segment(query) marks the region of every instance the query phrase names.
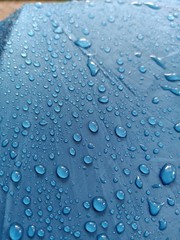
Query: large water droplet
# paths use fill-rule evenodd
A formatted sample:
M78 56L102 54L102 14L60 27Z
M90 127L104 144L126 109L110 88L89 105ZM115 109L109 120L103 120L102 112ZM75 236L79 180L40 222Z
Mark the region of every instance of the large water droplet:
M90 221L86 222L85 226L85 230L90 233L94 233L97 229L97 226L95 222L93 221Z
M121 234L122 233L124 232L125 228L124 224L121 222L116 225L116 229L117 233Z
M92 164L93 160L93 158L91 156L87 155L85 156L84 156L83 160L85 164L90 165L88 164Z
M99 70L99 68L95 62L93 62L89 57L88 60L87 65L90 71L91 75L92 76L96 76Z
M165 66L161 58L158 57L154 55L152 55L150 56L153 61L159 66L164 69L165 69Z
M158 215L158 214L160 211L163 205L163 203L159 203L159 202L152 201L148 199L149 211L152 216L154 216Z
M40 175L44 175L46 171L46 169L43 165L39 164L40 165L36 165L35 168L36 173Z
M84 38L81 38L75 41L75 45L76 45L82 48L86 49L90 47L91 45L91 44L88 40Z
M180 133L180 121L178 124L177 122L174 126L175 131L179 133Z
M95 197L93 200L93 207L97 212L101 212L105 211L105 210L107 206L106 200L102 197Z
M135 182L136 186L140 189L142 189L143 185L143 183L140 177L138 176L137 175Z
M176 88L174 88L170 87L166 85L161 87L163 88L161 89L169 91L175 95L178 96L180 96L180 89Z
M98 100L100 103L105 104L109 102L109 100L107 96L101 96L103 97L99 97Z
M13 171L11 175L11 180L16 183L20 181L21 179L21 173L18 171Z
M22 122L22 126L26 129L30 128L31 124L30 121L26 120Z
M97 122L93 121L90 121L88 125L90 131L94 133L98 132L99 127L98 126Z
M139 168L140 172L146 175L149 174L149 169L145 164L141 164L140 166L139 164Z
M167 222L165 220L161 219L159 221L159 230L163 231L164 230L167 228Z
M73 136L74 141L79 142L81 142L82 138L82 137L79 133L75 133Z
M21 225L17 223L13 223L13 225L12 223L9 229L9 236L11 240L18 240L22 239L23 233L23 229Z
M168 164L168 163L164 165L160 172L160 178L161 180L164 185L168 185L175 181L176 175L176 170L174 165L172 164Z
M154 10L159 10L161 7L158 5L152 2L144 2L144 5Z
M69 176L69 171L67 167L62 165L60 166L58 166L56 171L58 176L59 177L63 179L67 179Z
M28 228L27 233L28 237L33 238L35 234L36 230L35 226L34 225L30 225Z
M180 81L180 75L178 75L175 73L165 73L164 75L166 79L167 80L172 82L176 81Z
M124 128L120 126L116 126L115 131L116 135L121 138L125 138L127 136L127 132Z

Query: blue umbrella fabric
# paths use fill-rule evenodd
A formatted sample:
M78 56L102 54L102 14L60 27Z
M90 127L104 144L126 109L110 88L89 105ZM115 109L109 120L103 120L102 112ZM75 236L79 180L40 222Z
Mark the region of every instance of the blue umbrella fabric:
M179 240L180 232L180 187L179 183L180 155L179 147L180 133L180 45L179 20L180 16L179 1L138 2L115 0L101 0L46 4L39 3L26 5L0 24L0 141L1 145L0 156L0 240L36 239L57 240L89 239L106 240L135 240L139 239L160 240Z

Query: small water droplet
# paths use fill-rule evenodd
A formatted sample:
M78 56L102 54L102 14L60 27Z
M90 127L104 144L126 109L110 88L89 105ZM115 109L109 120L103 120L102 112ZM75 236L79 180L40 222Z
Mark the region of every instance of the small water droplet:
M117 199L122 200L126 199L125 198L125 194L122 190L118 190L116 193L116 195Z
M107 206L106 200L102 197L95 197L93 200L92 204L94 209L98 212L102 212L106 210Z
M109 240L108 236L106 234L102 233L103 234L99 234L97 237L97 240Z
M92 121L90 121L88 125L90 131L94 133L98 132L99 127L97 123L98 122Z
M67 167L62 165L60 166L58 166L56 171L59 178L66 179L69 177L69 171Z
M146 175L150 174L149 173L149 169L145 164L141 164L140 166L139 164L139 168L140 172Z
M142 73L146 73L147 69L146 71L145 65L144 67L143 65L139 67L139 71Z
M152 100L153 105L154 104L158 104L159 102L159 98L158 97L154 97Z
M84 38L81 38L75 41L75 45L76 45L82 48L86 49L90 47L91 45L91 44L88 40Z
M154 118L156 117L149 117L148 119L148 123L153 126L155 126L157 122L158 121Z
M40 165L36 165L35 168L36 173L40 175L44 175L46 171L46 169L43 165L39 164Z
M81 142L82 138L82 137L79 133L75 133L73 136L74 141L77 142Z
M176 175L176 170L174 165L172 164L166 163L168 164L165 164L162 168L160 172L160 178L162 182L164 185L168 185L175 181Z
M115 131L116 135L121 138L125 138L127 136L127 132L124 128L120 126L116 126Z

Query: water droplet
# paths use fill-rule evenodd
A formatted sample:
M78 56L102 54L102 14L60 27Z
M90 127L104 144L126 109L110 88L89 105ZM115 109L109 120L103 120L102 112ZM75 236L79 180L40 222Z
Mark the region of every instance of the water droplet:
M178 75L175 73L165 73L164 75L166 79L167 80L171 82L180 81L180 75Z
M139 168L140 172L146 175L150 174L149 173L149 169L145 164L141 164L140 166L139 164Z
M95 222L93 221L90 221L86 222L85 226L85 230L90 233L94 233L97 229L97 226Z
M147 70L146 70L145 66L141 66L140 65L139 70L141 73L146 73Z
M107 96L101 96L103 97L99 97L98 100L100 103L105 104L109 102L109 100Z
M164 69L165 69L165 65L162 60L162 59L154 55L152 55L150 56L153 61L159 66Z
M124 224L121 222L116 225L116 229L117 233L121 234L122 233L124 232L125 228Z
M148 120L149 124L153 126L155 126L157 122L158 121L154 118L156 117L149 117Z
M9 236L11 240L18 240L22 239L23 233L23 229L21 225L17 223L12 223L14 224L11 224L9 231Z
M57 27L54 31L55 33L59 34L63 33L63 29L61 27Z
M38 237L43 238L45 235L45 233L43 229L39 229L37 233Z
M91 45L91 44L88 40L84 38L81 38L75 41L75 45L76 45L82 48L86 49L90 47Z
M25 205L29 205L31 201L30 197L26 196L23 198L23 202Z
M91 75L92 76L96 76L99 70L99 69L96 63L94 62L89 58L88 59L87 65L90 71Z
M124 128L120 126L116 126L115 131L116 135L121 138L125 138L127 136L127 132Z
M99 234L97 237L97 240L109 240L108 236L106 234L102 233L103 234Z
M90 121L88 126L90 131L94 133L98 132L99 127L97 123L98 122L92 121Z
M159 221L159 230L163 231L164 230L167 228L167 222L165 220L161 219Z
M167 200L168 205L170 206L174 206L175 204L174 198L173 200L171 197L168 197Z
M163 88L161 89L169 91L175 95L178 96L180 96L180 89L176 88L174 88L170 87L166 85L161 87Z
M137 175L135 182L136 186L140 189L144 188L143 187L143 183L140 177L138 176Z
M152 201L148 199L149 211L152 216L154 216L158 215L158 214L160 211L164 203L160 203L158 202Z
M126 199L125 198L125 194L122 190L118 190L116 193L116 195L117 199L122 200Z
M179 133L180 133L180 121L178 124L177 122L174 126L175 131Z
M44 175L46 171L46 170L44 166L40 164L41 165L36 165L35 168L36 173L40 175Z
M83 160L85 164L90 165L88 164L92 164L93 160L93 158L91 156L87 155L85 156L84 156Z
M152 2L144 2L144 5L154 10L159 10L161 7L158 5Z
M31 124L28 120L26 120L22 122L22 126L26 129L30 128Z
M35 226L34 225L30 225L28 228L27 233L28 237L33 238L35 234L36 230Z
M58 176L59 177L63 179L67 179L69 176L69 171L67 167L62 165L60 166L58 166L56 171Z
M105 199L102 197L95 197L93 200L92 205L93 203L93 207L97 212L101 212L105 211L106 207L107 209L107 204Z
M67 206L63 208L63 213L64 215L68 215L70 213L71 209L71 208Z
M153 105L154 104L158 104L159 102L159 98L158 97L154 97L152 100Z
M76 154L76 150L74 148L70 148L69 151L69 152L71 156L75 156Z
M20 181L21 179L21 173L18 171L13 171L11 175L11 180L16 183Z
M161 180L164 185L168 185L175 181L176 175L176 170L174 165L172 164L168 164L168 163L164 165L160 172L160 178Z
M73 136L74 141L79 142L81 142L82 138L82 137L79 133L75 133Z

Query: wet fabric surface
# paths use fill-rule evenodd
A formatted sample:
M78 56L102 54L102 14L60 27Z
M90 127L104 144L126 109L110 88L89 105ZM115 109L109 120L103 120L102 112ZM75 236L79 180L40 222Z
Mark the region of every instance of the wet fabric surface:
M118 240L123 239L178 240L180 235L180 189L179 185L180 153L179 149L180 131L180 49L179 44L180 38L179 1L162 1L155 4L148 2L141 3L128 1L115 1L107 0L92 2L69 2L61 4L32 4L25 6L0 24L0 139L1 145L0 186L0 235L2 240L35 239L65 240L76 239Z

